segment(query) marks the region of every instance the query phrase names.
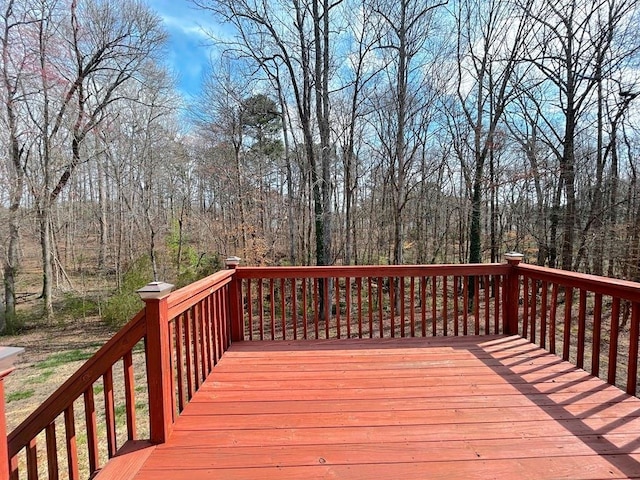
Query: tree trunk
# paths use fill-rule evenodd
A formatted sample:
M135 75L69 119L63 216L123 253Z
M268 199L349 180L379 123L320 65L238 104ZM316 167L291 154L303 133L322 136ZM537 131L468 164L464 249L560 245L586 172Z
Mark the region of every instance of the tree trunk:
M99 241L98 264L98 269L102 270L106 269L107 257L108 229L106 191L104 165L98 159L97 164L98 181L99 221Z
M41 297L43 301L43 305L45 316L49 319L53 316L52 295L53 269L52 258L52 240L50 227L51 225L51 206L46 204L39 207L38 215L38 219L40 231L40 241L43 273L42 282L42 292Z
M15 288L16 282L16 276L19 263L19 228L20 224L18 216L18 209L14 207L15 203L13 201L9 213L9 234L8 245L4 268L4 307L2 312L0 312L0 333L4 332L7 321L11 321L15 316L16 310L16 292Z

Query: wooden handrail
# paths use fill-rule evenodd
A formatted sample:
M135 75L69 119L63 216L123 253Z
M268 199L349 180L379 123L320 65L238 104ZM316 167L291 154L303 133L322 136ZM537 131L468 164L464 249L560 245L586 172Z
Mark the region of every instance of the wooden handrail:
M169 319L174 318L183 313L192 307L212 293L230 282L235 272L234 270L222 270L195 282L171 293L167 299L168 305L168 315Z
M635 282L563 270L526 264L521 264L514 268L519 275L527 275L538 280L551 282L564 286L591 291L591 292L623 298L632 302L640 302L640 284Z
M145 312L143 309L113 337L98 350L95 355L91 358L16 428L8 436L9 458L14 456L60 415L94 383L116 362L132 349L146 334Z
M344 277L358 278L369 277L393 277L444 276L448 276L501 275L507 274L510 268L509 264L497 263L489 263L487 264L453 264L431 265L393 265L377 266L373 265L359 266L348 266L280 267L238 267L236 270L238 279L305 278L321 278Z

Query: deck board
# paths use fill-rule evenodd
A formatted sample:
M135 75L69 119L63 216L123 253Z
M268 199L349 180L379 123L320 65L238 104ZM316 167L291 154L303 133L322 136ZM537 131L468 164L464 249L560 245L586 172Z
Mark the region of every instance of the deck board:
M234 343L178 419L168 443L156 447L135 477L139 480L174 479L304 479L329 478L359 479L384 478L420 479L486 478L552 479L640 478L640 401L595 378L518 337L448 337L444 338Z

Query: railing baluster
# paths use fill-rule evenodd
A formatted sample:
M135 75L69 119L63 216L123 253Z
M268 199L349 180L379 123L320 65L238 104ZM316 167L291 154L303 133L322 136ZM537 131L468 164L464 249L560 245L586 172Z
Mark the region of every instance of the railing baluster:
M45 429L46 435L46 445L48 473L49 480L56 480L59 478L58 473L59 466L58 465L58 457L56 435L56 429L55 422L51 422Z
M362 339L363 336L362 301L362 280L361 276L356 278L357 298L357 307L358 329L358 338Z
M193 337L193 371L195 390L193 391L198 391L202 383L201 376L201 360L200 340L201 336L200 325L200 319L198 305L196 305L191 309L192 315L193 327L192 331Z
M323 299L322 300L321 311L323 312L323 316L325 327L325 337L326 339L330 338L330 302L329 287L330 283L328 278L324 278L322 281L323 289L322 295Z
M463 335L466 336L468 335L468 324L469 302L469 288L470 280L468 276L462 277L463 283Z
M253 339L253 302L251 286L252 284L252 279L246 279L246 294L247 316L248 332L249 340L252 341Z
M270 322L271 336L271 340L275 340L276 336L276 321L275 304L276 304L274 279L269 279L270 311Z
M399 277L399 284L400 290L399 294L400 298L400 334L401 338L405 338L405 281L404 277Z
M432 336L437 336L437 277L433 276L431 278L431 314L432 332Z
M127 351L123 357L123 369L125 388L125 405L127 429L127 436L128 440L135 440L137 435L136 422L136 410L134 378L133 360L132 351ZM173 369L171 372L167 372L173 380Z
M27 446L26 456L27 468L27 474L28 480L38 480L38 466L37 443L36 438L32 438L29 442Z
M368 303L367 301L368 307L369 333L369 337L373 339L373 305L372 282L372 278L368 276Z
M305 340L308 339L308 320L307 311L308 307L307 294L307 284L308 282L306 278L302 280L302 310L303 332L303 337Z
M208 373L207 368L208 361L206 345L206 340L207 336L206 332L205 313L205 302L203 301L198 304L197 308L199 324L200 340L199 344L200 352L201 379L201 383L203 383L207 377Z
M91 386L83 393L84 400L85 420L87 435L88 458L90 474L96 471L99 467L99 454L97 434L97 424L93 386Z
M225 305L223 301L224 296L222 290L215 293L216 297L217 311L216 320L217 340L218 344L217 359L218 363L221 359L227 343L226 323L224 319L226 318L226 314Z
M479 278L477 275L473 277L474 281L474 297L473 301L474 309L475 334L476 335L480 335L480 308L479 301L480 297L479 286Z
M373 297L371 283L371 277L367 277L367 316L369 328L369 338L373 338L373 310L372 299Z
M453 308L454 336L459 336L459 297L458 299L459 293L459 283L460 277L454 275L453 280Z
M446 275L444 275L442 281L443 294L442 305L443 332L444 337L448 335L448 278Z
M573 287L565 287L565 302L563 334L563 360L569 360L572 316Z
M500 296L501 288L501 277L497 275L493 275L493 286L494 308L494 334L500 334L500 302L501 294Z
M557 315L558 299L559 287L557 283L552 284L552 290L551 307L549 323L549 331L550 353L555 354L556 352L556 321Z
M484 309L485 325L484 334L487 335L490 333L490 296L489 298L490 289L489 276L485 275L483 278L484 286L484 304L485 302Z
M78 480L80 479L76 437L75 422L73 403L72 403L64 410L65 430L67 457L68 470L69 480Z
M280 302L281 317L282 340L286 340L286 332L287 328L286 323L286 299L285 282L284 278L280 278L280 296L281 304Z
M427 286L426 281L426 277L422 275L421 280L420 292L421 298L421 331L422 337L426 337L427 326L426 313L427 307L426 292Z
M405 278L400 276L398 280L399 284L399 290L398 294L399 298L400 320L400 334L401 338L405 338L405 320L406 322L405 313Z
M335 286L335 307L336 329L336 338L339 339L341 338L341 310L339 278L333 279ZM326 337L329 338L329 332Z
M264 280L260 279L258 281L258 302L259 320L260 336L260 340L264 340L264 303L263 284Z
M107 437L108 456L111 458L116 455L117 449L116 431L115 414L115 408L113 384L113 379L112 368L110 367L103 376L105 411L105 418Z
M223 355L225 342L224 321L225 314L224 305L222 302L223 291L217 291L214 295L215 303L214 307L215 315L214 327L216 332L215 336L217 353L216 354L216 363L219 362Z
M587 295L585 289L580 289L579 300L578 328L577 349L577 356L576 365L580 368L584 367L585 344L586 324L586 303Z
M180 414L183 410L186 402L185 400L184 381L184 363L183 344L184 336L183 331L184 315L182 314L177 316L175 321L176 325L176 371L178 395L178 411Z
M17 455L12 457L11 457L9 461L9 479L12 480L19 480L19 460Z
M527 339L529 331L529 315L530 311L529 304L529 279L526 275L523 278L523 297L524 295L523 304L523 314L522 337Z
M611 311L611 328L609 344L608 376L608 383L615 385L616 382L617 370L618 345L619 341L619 321L621 300L617 297L613 297L613 301Z
M176 372L176 364L177 362L175 353L176 337L176 325L175 321L169 321L169 357L170 369L169 373L170 377L171 405L172 421L174 423L178 414L176 406L176 378L175 380ZM134 436L137 436L137 427L133 427L133 432ZM129 420L127 420L128 437L130 433ZM134 408L135 408L135 393L132 395ZM133 419L135 423L136 416L134 409ZM127 405L127 418L129 415L129 409ZM126 377L126 366L125 368L125 379Z
M598 377L600 373L600 362L602 318L602 301L603 297L602 294L596 293L594 299L593 326L592 349L592 363L591 374Z
M541 284L541 298L540 321L540 346L544 349L546 348L547 322L547 316L548 288L548 284L545 280Z
M383 278L379 277L377 279L378 283L377 286L378 306L379 324L380 338L384 338L383 310Z
M502 333L506 333L508 332L512 334L518 332L509 332L508 320L509 316L508 312L509 312L511 307L509 301L509 290L508 286L507 277L503 276L501 279L501 303L502 303L500 311L502 320ZM517 305L516 310L517 312Z
M184 321L185 351L186 374L187 392L187 402L189 402L193 396L194 390L192 383L192 335L191 314L191 310L188 310L185 315Z
M208 363L207 366L208 367L207 376L211 373L215 364L215 357L213 317L214 307L213 296L209 295L206 300L205 316L206 334L206 343ZM249 324L249 328L251 328L251 324Z
M638 348L640 325L640 303L633 302L630 307L631 309L631 322L629 336L629 340L627 380L627 385L626 392L630 395L636 395L637 383L638 361Z
M313 310L314 314L315 340L319 339L319 317L320 313L319 300L319 282L317 278L313 278L313 302L314 306Z
M396 299L395 290L395 284L396 278L389 278L389 294L390 316L390 337L393 338L395 337L395 319L396 315L395 306Z
M415 337L415 311L416 307L415 300L415 277L411 276L410 281L410 307L409 305L410 311L410 333L411 337Z
M293 327L293 339L296 340L298 339L298 322L297 299L297 280L294 278L290 279L291 293L292 305L291 310L291 315Z
M537 311L537 280L531 279L530 312L530 340L532 343L536 343L537 323L536 325Z
M347 338L351 338L351 281L351 277L345 277L345 301L346 309L345 313L346 317L346 330Z
M230 345L232 339L231 336L231 329L230 306L227 300L229 293L228 286L216 292L218 305L218 310L219 314L218 319L218 327L220 331L219 339L220 343L219 347L219 360L222 358L223 354Z

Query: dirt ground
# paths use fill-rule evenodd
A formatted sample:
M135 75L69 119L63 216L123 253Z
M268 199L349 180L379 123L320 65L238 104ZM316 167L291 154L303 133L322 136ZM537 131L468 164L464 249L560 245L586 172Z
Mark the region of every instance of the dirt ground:
M0 337L0 345L22 347L26 352L21 356L14 372L5 379L5 385L7 428L9 432L22 421L73 373L77 370L84 360L94 352L114 334L98 317L89 318L32 327L18 335Z

